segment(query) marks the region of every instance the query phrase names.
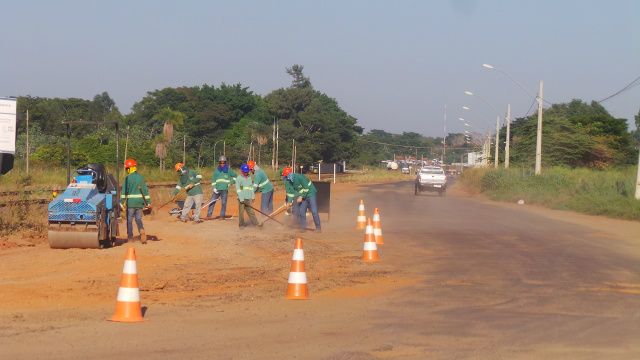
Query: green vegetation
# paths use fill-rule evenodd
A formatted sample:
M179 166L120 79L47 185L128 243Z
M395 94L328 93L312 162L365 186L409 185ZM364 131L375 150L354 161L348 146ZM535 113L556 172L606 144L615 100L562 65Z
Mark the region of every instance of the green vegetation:
M349 168L376 165L385 160L410 157L442 160L446 164L463 162L466 153L480 150L487 137L483 134L449 134L445 137L427 137L415 132L394 134L375 129L364 134L356 119L341 109L336 100L314 89L310 79L303 74L303 66L295 65L285 70L293 79L289 87L277 89L262 97L240 84L213 86L209 85L169 88L151 91L132 107L132 113L123 116L107 92L95 96L93 100L26 97L18 97L18 132L16 158L26 158L26 114L29 110L29 152L31 161L36 165L60 165L66 163L66 128L62 120L119 121L121 157L135 158L139 164L168 170L177 162L183 162L192 167L216 166L218 156L224 153L233 165L252 160L265 165L270 164L274 155L274 132L278 134L278 164L290 164L293 160L293 146L295 142L295 161L297 165L308 166L321 160L327 163L346 160ZM640 144L640 130L628 131L626 120L613 118L599 103L587 104L578 99L565 104L554 104L544 111L542 147L542 166L584 167L602 169L636 164L637 150L633 147ZM72 160L73 167L88 162L115 163L116 134L114 125L71 125ZM528 117L515 119L512 123L510 138L510 163L514 166L534 167L537 119L535 113ZM506 140L506 127L500 130L502 147ZM499 151L499 162L504 162L504 148ZM636 127L640 128L640 117L636 115Z
M496 201L515 202L521 199L527 204L539 205L558 210L570 210L591 215L598 215L629 220L640 220L640 201L635 198L635 185L637 170L633 167L611 169L604 171L584 168L574 169L563 167L546 168L541 175L535 175L530 171L522 168L500 169L492 169L480 168L468 170L462 173L459 179L460 184L471 191L481 193Z

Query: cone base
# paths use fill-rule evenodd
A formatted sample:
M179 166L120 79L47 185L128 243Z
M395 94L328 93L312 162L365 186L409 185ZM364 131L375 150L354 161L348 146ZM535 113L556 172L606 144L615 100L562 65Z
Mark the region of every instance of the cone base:
M362 262L378 262L380 261L378 257L377 252L367 254L365 251L365 254L363 256Z
M309 296L308 289L306 284L288 284L286 293L285 298L287 299L306 300L310 299Z
M112 318L106 319L107 321L122 322L139 322L148 321L143 318L140 303L123 302L119 301L116 306L115 314Z

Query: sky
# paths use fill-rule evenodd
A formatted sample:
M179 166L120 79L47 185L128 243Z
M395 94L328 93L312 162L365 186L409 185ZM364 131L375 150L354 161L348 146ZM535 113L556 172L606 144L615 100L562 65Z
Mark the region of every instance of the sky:
M375 0L167 1L163 0L57 1L0 1L3 34L0 49L0 96L23 96L91 99L106 91L124 115L150 91L168 87L241 84L260 96L291 85L292 78L285 69L299 63L315 89L334 99L367 132L376 128L392 133L414 132L435 137L469 130L486 133L489 127L495 132L497 116L502 127L508 103L511 107L511 119L536 113L535 98L542 82L544 106L579 99L589 103L607 98L640 77L640 0L541 0L537 1L503 0ZM640 112L640 85L601 103L614 117L627 119L630 129L635 129L634 116ZM485 68L483 64L493 65L499 71Z

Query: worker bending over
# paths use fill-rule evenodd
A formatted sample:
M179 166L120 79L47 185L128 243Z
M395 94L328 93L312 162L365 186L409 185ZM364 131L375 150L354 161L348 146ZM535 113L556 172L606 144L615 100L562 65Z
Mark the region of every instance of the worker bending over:
M283 176L286 192L286 196L285 200L287 204L290 202L299 206L292 206L292 213L294 218L298 215L301 229L306 230L306 212L308 207L311 211L315 226L316 231L321 232L321 225L317 207L317 191L314 185L305 175L293 173L291 168L286 167L281 170L281 176Z
M175 165L175 169L180 175L180 179L171 196L176 196L184 186L185 190L186 188L187 194L181 214L178 218L183 222L187 222L187 215L195 202L195 210L193 219L196 224L201 223L200 216L203 198L203 192L200 183L202 176L195 170L186 168L183 163L178 163Z
M249 175L250 170L248 165L243 163L241 166L241 175L236 177L236 190L238 198L239 210L239 227L241 230L245 228L244 217L244 212L246 211L252 224L254 225L258 225L258 221L253 210L252 205L255 201L254 188L252 179Z
M122 189L120 202L126 210L128 242L133 240L133 220L135 219L136 224L139 231L141 243L146 244L147 239L144 227L142 222L143 208L150 206L151 202L149 191L144 177L137 172L137 162L133 159L127 159L125 162L125 171L128 174L124 180Z
M263 170L253 161L249 161L247 164L251 172L254 176L253 183L254 191L260 191L262 195L261 196L261 202L260 211L265 214L269 214L273 213L273 198L274 188L267 176L264 170Z

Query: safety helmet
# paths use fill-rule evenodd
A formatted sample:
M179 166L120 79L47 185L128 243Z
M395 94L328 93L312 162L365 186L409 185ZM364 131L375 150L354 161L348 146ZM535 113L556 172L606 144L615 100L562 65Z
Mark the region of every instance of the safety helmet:
M178 172L181 170L184 165L185 164L180 163L176 163L175 166L175 171Z
M281 170L281 174L284 178L285 177L292 172L292 169L289 167L285 167Z
M223 155L219 157L219 162L223 162L221 161L227 162L227 160L226 156Z
M136 161L133 159L128 159L125 161L125 165L124 168L126 169L137 165Z
M248 161L247 164L249 168L249 169L253 169L256 164L254 161Z
M242 172L247 173L250 171L250 166L245 163L243 163L240 168Z

